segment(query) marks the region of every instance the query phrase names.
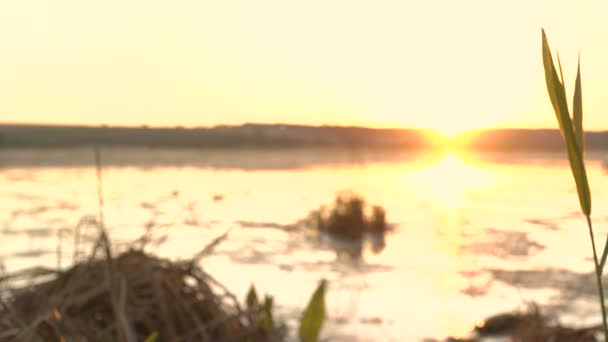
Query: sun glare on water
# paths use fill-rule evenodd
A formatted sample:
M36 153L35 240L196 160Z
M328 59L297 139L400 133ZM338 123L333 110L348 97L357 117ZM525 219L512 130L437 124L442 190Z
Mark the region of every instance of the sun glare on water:
M466 192L473 190L478 190L488 186L492 182L489 173L463 161L456 151L445 154L438 162L426 168L416 171L409 175L418 187L417 188L421 198L425 198L432 202L440 205L446 208L455 208L463 205L466 199Z

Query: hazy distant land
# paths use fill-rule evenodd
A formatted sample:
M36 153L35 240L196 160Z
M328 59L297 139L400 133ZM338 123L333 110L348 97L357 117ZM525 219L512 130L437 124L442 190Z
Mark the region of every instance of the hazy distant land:
M286 125L288 124L247 124L236 126L219 126L204 128L161 128L143 127L79 126L0 124L0 148L17 147L75 147L96 145L119 147L169 147L173 148L226 147L340 147L422 149L454 146L484 150L552 150L563 149L563 143L558 130L546 129L510 129L471 131L450 139L431 131L408 129L380 129L357 127ZM608 149L608 132L589 132L585 135L587 149Z

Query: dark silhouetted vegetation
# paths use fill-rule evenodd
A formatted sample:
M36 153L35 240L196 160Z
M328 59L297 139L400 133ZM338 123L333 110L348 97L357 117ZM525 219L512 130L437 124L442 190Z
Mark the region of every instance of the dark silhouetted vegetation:
M480 324L475 327L473 336L465 338L450 338L449 341L456 342L472 342L499 339L502 338L509 341L536 342L544 342L548 341L563 342L593 342L597 341L596 335L601 332L601 326L574 328L562 326L551 317L542 313L539 307L535 304L531 304L528 309L522 312L512 312L499 314L486 319Z
M246 341L281 341L285 332L284 327L272 318L272 306L267 304L272 298L268 296L264 303L248 303L247 308L242 308L234 296L208 274L189 262L176 263L161 259L138 250L130 250L112 259L115 273L120 279L120 307L122 322L115 318L112 304L110 283L106 271L106 260L96 260L78 263L66 271L60 272L49 271L42 273L21 273L30 281L36 280L37 275L53 275L52 279L33 286L14 289L0 310L0 340L82 341L101 341L118 340L117 325L127 326L127 341L143 341L156 335L156 341ZM267 319L263 322L259 321L260 314ZM11 277L4 277L1 282L9 281Z
M102 146L157 147L310 147L316 146L329 147L396 147L412 149L428 148L438 145L439 136L428 131L400 129L374 129L358 127L312 126L276 124L246 124L238 126L222 126L195 128L112 127L21 125L0 125L0 147L71 147L97 145Z
M343 192L338 195L335 200L332 208L323 207L311 213L311 219L312 223L318 230L338 237L352 239L362 239L365 234L384 234L388 227L386 221L386 213L383 207L377 206L373 206L371 212L368 216L365 201L362 197L350 192Z

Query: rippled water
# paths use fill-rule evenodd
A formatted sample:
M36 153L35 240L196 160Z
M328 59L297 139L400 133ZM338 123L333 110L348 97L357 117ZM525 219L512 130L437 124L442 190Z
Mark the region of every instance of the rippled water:
M567 322L586 324L599 322L590 257L590 242L584 222L578 211L578 203L570 171L563 153L513 153L474 155L352 150L173 150L111 149L103 151L104 218L118 247L141 236L148 228L153 238L147 249L171 258L189 258L217 236L230 229L229 238L217 247L215 254L202 260L202 266L241 297L253 281L260 292L273 293L284 317L294 319L321 277L331 280L328 298L330 321L323 334L346 340L416 340L465 333L478 321L491 314L524 306L527 301L537 301ZM2 247L0 256L7 272L35 265L68 267L75 254L75 228L81 219L97 213L96 177L90 149L58 150L0 150L0 216ZM338 191L350 189L366 197L367 202L384 206L393 229L385 238L386 247L380 251L365 247L360 259L346 258L342 252L352 247L345 242L319 238L300 221L322 204L330 204ZM593 194L595 228L601 244L608 229L608 179L601 166L602 153L590 153L588 170ZM96 233L83 223L79 253L88 253Z

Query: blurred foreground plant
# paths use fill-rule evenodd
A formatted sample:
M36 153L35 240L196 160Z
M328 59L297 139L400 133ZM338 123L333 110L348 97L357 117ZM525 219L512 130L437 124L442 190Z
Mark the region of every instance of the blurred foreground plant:
M585 215L589 231L591 242L601 309L604 335L604 340L608 342L608 329L602 279L603 270L608 254L608 239L602 253L601 259L598 258L591 218L591 195L584 162L584 140L582 122L582 96L580 70L580 56L579 59L572 106L572 118L569 112L562 70L558 54L559 76L555 67L544 29L542 29L542 52L546 83L549 96L557 118L561 134L565 142L571 169L576 185L582 213Z
M319 339L320 332L325 320L326 313L325 294L328 280L322 279L309 301L301 316L299 323L300 324L298 332L300 341L305 342L317 342ZM246 303L248 310L254 311L258 314L255 319L255 327L266 332L271 332L274 330L284 330L285 326L276 326L273 316L273 297L265 294L264 301L260 301L256 289L252 283L246 297Z
M304 310L300 320L299 337L302 342L317 342L319 339L320 332L325 320L326 312L325 295L327 284L326 280L322 278L317 288L311 297L307 306Z

